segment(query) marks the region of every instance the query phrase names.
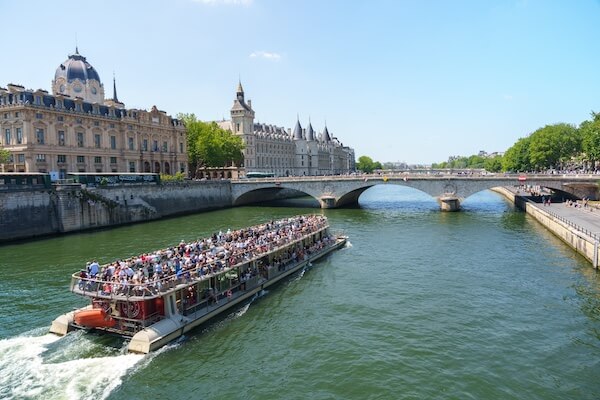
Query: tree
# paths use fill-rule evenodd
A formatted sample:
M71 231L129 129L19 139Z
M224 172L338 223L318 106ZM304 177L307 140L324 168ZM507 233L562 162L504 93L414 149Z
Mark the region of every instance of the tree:
M198 168L207 167L223 167L231 165L240 165L243 161L243 155L242 151L244 147L241 137L235 135L230 131L222 129L214 122L208 123L197 120L194 114L180 114L179 118L183 120L186 126L188 147L188 158L191 166L190 170L195 172Z
M0 164L2 167L2 171L4 171L4 164L9 162L10 160L11 153L10 151L6 149L0 148Z
M512 146L506 151L502 160L502 167L504 171L509 171L513 172L522 171L527 171L531 169L531 165L529 159L529 154L530 136L525 138L521 138Z
M374 162L371 157L365 156L361 156L356 164L356 168L357 170L362 171L366 173L370 173L374 171L373 170L377 169L381 169L381 163L377 162Z
M581 153L582 145L581 135L577 129L573 126L568 124L560 123L561 124L548 125L533 132L530 137L529 156L531 165L534 169L541 170L551 168L558 168L571 159Z
M489 157L484 160L483 166L486 171L491 172L500 172L502 169L502 161L503 157L498 155L497 155L493 157Z
M595 165L596 161L600 160L600 114L591 112L592 120L590 121L587 120L581 123L579 129L582 139L582 149L587 159L595 170Z

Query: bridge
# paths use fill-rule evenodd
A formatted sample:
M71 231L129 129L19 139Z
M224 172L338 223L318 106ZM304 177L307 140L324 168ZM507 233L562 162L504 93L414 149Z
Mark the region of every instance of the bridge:
M336 208L357 204L360 196L364 191L376 185L400 185L414 188L428 194L437 200L442 211L458 211L462 201L473 194L494 187L524 185L538 186L579 198L586 197L593 200L598 199L599 175L546 175L500 174L494 175L430 174L403 174L322 176L261 178L232 180L232 205L240 205L261 202L275 199L282 190L289 189L305 193L315 198L323 208Z

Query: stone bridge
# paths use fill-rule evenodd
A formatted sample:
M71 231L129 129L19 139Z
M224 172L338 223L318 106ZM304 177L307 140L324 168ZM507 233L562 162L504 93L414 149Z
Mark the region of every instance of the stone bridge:
M475 175L456 175L398 174L388 175L325 176L243 179L231 181L232 187L232 205L241 205L276 199L280 190L287 189L303 192L318 200L322 208L335 208L356 204L360 195L366 190L376 185L400 185L414 188L430 195L436 199L443 211L458 211L462 201L473 194L493 187L523 185L539 186L580 198L587 197L593 200L598 199L598 184L600 176L592 175Z

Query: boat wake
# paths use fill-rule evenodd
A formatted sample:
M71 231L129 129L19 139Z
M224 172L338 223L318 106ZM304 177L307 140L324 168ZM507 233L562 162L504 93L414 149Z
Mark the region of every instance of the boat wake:
M341 248L352 248L353 246L351 242L347 239L345 245Z
M119 349L96 343L82 332L75 332L64 337L48 334L46 328L41 328L16 337L0 340L0 398L31 399L45 398L68 399L104 399L121 384L124 377L138 366L144 366L156 355L147 356L127 353L124 344Z

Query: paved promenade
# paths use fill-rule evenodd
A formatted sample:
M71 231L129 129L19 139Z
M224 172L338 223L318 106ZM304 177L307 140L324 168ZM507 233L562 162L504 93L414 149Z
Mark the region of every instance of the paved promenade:
M545 206L540 202L535 201L540 201L538 196L529 196L528 194L521 191L519 195L533 200L536 206L553 215L559 219L580 230L596 238L600 241L600 208L593 206L583 207L580 203L577 207L573 206L567 206L567 203L554 203ZM514 192L514 188L507 188Z

